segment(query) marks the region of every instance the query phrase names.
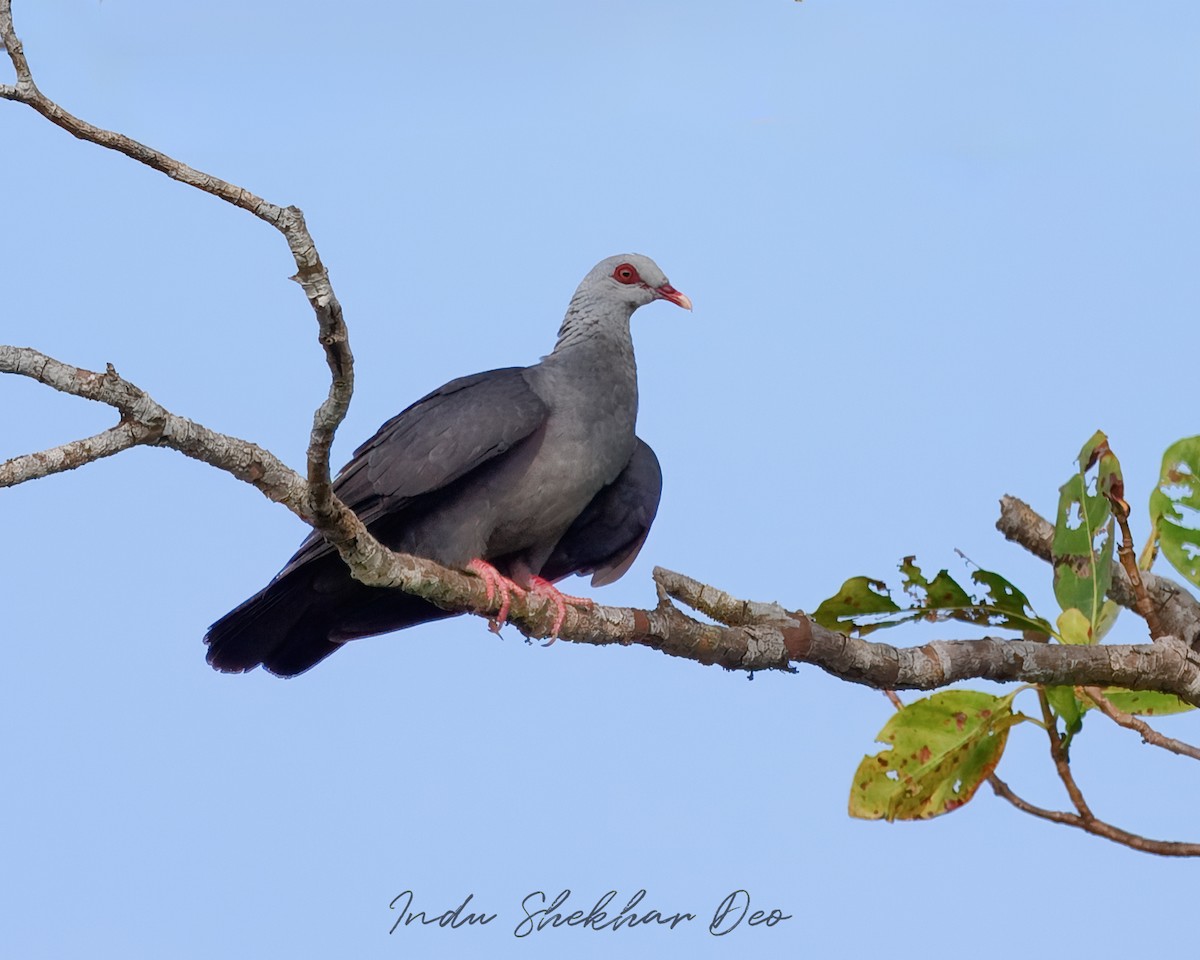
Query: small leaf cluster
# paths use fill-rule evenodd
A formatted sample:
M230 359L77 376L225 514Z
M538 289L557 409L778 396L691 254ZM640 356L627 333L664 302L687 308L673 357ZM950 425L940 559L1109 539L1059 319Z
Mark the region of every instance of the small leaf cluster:
M1035 613L1026 595L1000 574L975 568L965 588L944 569L929 578L910 556L898 564L906 603L896 603L884 581L863 576L850 578L811 615L825 627L856 636L917 621L955 621L992 629L1021 631L1025 638L1067 644L1101 643L1121 610L1109 597L1117 533L1113 508L1128 516L1120 464L1103 432L1096 432L1081 449L1075 471L1060 488L1052 552L1054 594L1061 610L1053 623ZM863 758L854 776L849 803L851 816L869 819L923 819L951 812L965 804L996 768L1006 747L1009 729L1021 722L1044 723L1013 709L1014 698L1031 686L1023 686L1004 696L964 689L942 691L900 707L876 737L887 749ZM1160 547L1165 558L1192 584L1200 587L1200 436L1175 442L1164 455L1159 481L1150 497L1151 534L1137 564L1148 570ZM1096 705L1083 690L1062 685L1041 688L1054 725L1062 724L1063 751L1082 728L1084 715ZM1135 715L1163 715L1193 708L1170 694L1109 688L1102 693L1118 710Z

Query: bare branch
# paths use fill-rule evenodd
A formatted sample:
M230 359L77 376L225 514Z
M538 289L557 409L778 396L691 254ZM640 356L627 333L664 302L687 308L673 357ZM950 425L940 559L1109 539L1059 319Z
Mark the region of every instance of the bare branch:
M987 778L996 795L1008 801L1021 811L1052 822L1072 826L1139 851L1166 856L1193 857L1200 856L1200 844L1196 843L1155 840L1131 833L1094 818L1088 818L1068 812L1050 810L1033 805L1019 796L1002 780L994 774Z
M12 486L31 480L74 469L85 464L114 455L136 445L153 442L158 431L145 425L122 422L91 437L69 442L48 450L17 457L0 464L0 488Z
M744 626L760 622L785 620L796 615L776 603L740 600L724 591L682 575L659 569L656 573L656 580L668 595L721 623L730 626Z
M281 232L287 242L298 270L292 278L300 284L318 320L319 336L331 374L329 393L314 415L307 457L313 510L327 516L331 513L329 456L334 434L347 413L353 390L353 358L340 305L299 207L274 205L243 188L196 169L124 135L99 128L70 114L38 89L16 32L11 11L11 0L0 0L0 39L18 75L16 85L0 86L0 98L25 104L77 138L120 153L159 172L249 212Z
M1200 760L1200 748L1160 733L1139 717L1122 711L1111 702L1098 687L1086 686L1083 691L1102 712L1117 724L1140 734L1144 742L1192 759Z
M1200 650L1200 601L1175 581L1144 571L1140 577L1159 620L1159 628L1167 635L1179 638L1194 648ZM1022 501L1010 495L1001 498L1001 514L996 526L1004 536L1047 562L1051 562L1051 547L1055 528ZM1137 594L1121 565L1114 561L1112 583L1108 595L1120 605L1137 611Z
M8 54L13 64L17 82L15 86L0 86L0 97L8 99L19 99L25 91L31 88L35 90L30 71L21 43L14 30L11 12L11 0L0 0L0 44Z
M307 499L307 488L302 478L271 454L254 444L218 433L192 421L169 412L138 387L120 377L110 364L105 374L70 366L31 348L0 345L0 372L27 376L64 393L107 404L120 412L123 425L132 431L139 444L152 443L173 448L186 455L222 469L259 488L264 494L302 516ZM93 456L85 457L77 445L75 461L58 469L69 469L105 455L97 450ZM16 458L18 462L50 456L53 451ZM59 471L46 468L39 476ZM9 485L23 481L21 477L14 477Z

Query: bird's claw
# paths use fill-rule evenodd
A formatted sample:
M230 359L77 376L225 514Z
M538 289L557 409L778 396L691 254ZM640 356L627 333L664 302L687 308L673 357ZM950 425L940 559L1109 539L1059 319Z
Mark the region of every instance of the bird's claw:
M535 575L531 580L530 592L543 598L554 605L556 612L556 617L552 626L549 638L542 646L547 647L553 644L557 639L566 617L566 608L568 604L591 609L595 603L590 599L565 594L558 590L551 582Z
M500 604L496 617L489 619L489 627L493 633L498 633L507 620L511 605L511 599L513 592L523 598L528 592L511 580L505 577L493 566L480 558L475 558L468 564L467 569L482 579L485 583L487 603L491 603L499 594Z
M487 603L492 603L498 595L500 603L496 616L489 619L489 629L498 634L508 618L513 593L525 600L531 593L554 605L556 615L551 628L549 639L543 646L549 646L555 642L565 621L567 604L589 609L595 605L591 599L564 594L546 579L536 576L530 577L530 586L528 590L502 575L494 566L477 557L468 564L467 569L485 582Z

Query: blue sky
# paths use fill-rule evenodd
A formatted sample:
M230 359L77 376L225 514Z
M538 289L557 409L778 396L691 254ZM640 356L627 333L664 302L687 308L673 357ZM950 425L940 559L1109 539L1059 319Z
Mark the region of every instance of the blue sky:
M637 565L598 600L651 605L653 564L678 569L743 596L811 609L854 573L889 577L903 555L962 572L955 548L1020 584L1045 616L1055 614L1048 570L994 532L999 495L1015 493L1049 514L1081 444L1102 427L1121 458L1141 537L1147 497L1165 446L1200 429L1184 374L1195 346L1200 162L1200 9L1189 3L735 2L364 4L16 0L17 24L42 89L73 112L305 212L350 322L359 388L334 452L337 461L410 400L458 374L533 361L549 350L571 291L596 260L623 251L649 253L697 306L691 315L657 304L634 317L642 393L639 432L656 448L666 474L663 508ZM305 534L300 522L244 484L166 450L141 450L1 494L6 661L0 680L2 952L17 957L824 956L846 947L916 958L966 942L980 959L1061 935L1064 911L1136 888L1165 935L1191 914L1193 865L1148 857L1025 817L989 795L934 823L889 826L845 815L851 773L891 710L883 696L817 672L747 678L636 649L531 646L465 618L354 644L299 680L217 675L203 663L206 625L266 582ZM21 106L0 103L2 339L93 369L109 362L175 412L262 444L298 466L327 375L283 240L248 215L68 136ZM1196 771L1090 719L1073 762L1098 814L1149 836L1195 840ZM610 889L655 909L708 916L732 889L793 919L713 939L700 921L669 929L513 934L527 893L567 889L583 910ZM109 427L111 412L15 378L0 379L0 459ZM1066 806L1037 730L1016 729L999 772L1034 803ZM389 901L406 889L430 912L473 901L499 918L484 928L390 930ZM1122 923L1087 947L1093 957L1125 956L1145 942L1137 923ZM888 638L900 642L970 635L950 627ZM1163 721L1163 728L1195 741L1194 717ZM1113 639L1142 640L1139 622L1124 616Z

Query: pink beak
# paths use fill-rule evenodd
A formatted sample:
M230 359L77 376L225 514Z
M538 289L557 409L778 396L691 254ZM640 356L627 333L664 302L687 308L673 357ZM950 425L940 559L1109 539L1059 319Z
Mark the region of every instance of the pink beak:
M654 289L655 294L660 298L667 300L687 310L692 310L692 303L689 297L673 288L668 282Z

